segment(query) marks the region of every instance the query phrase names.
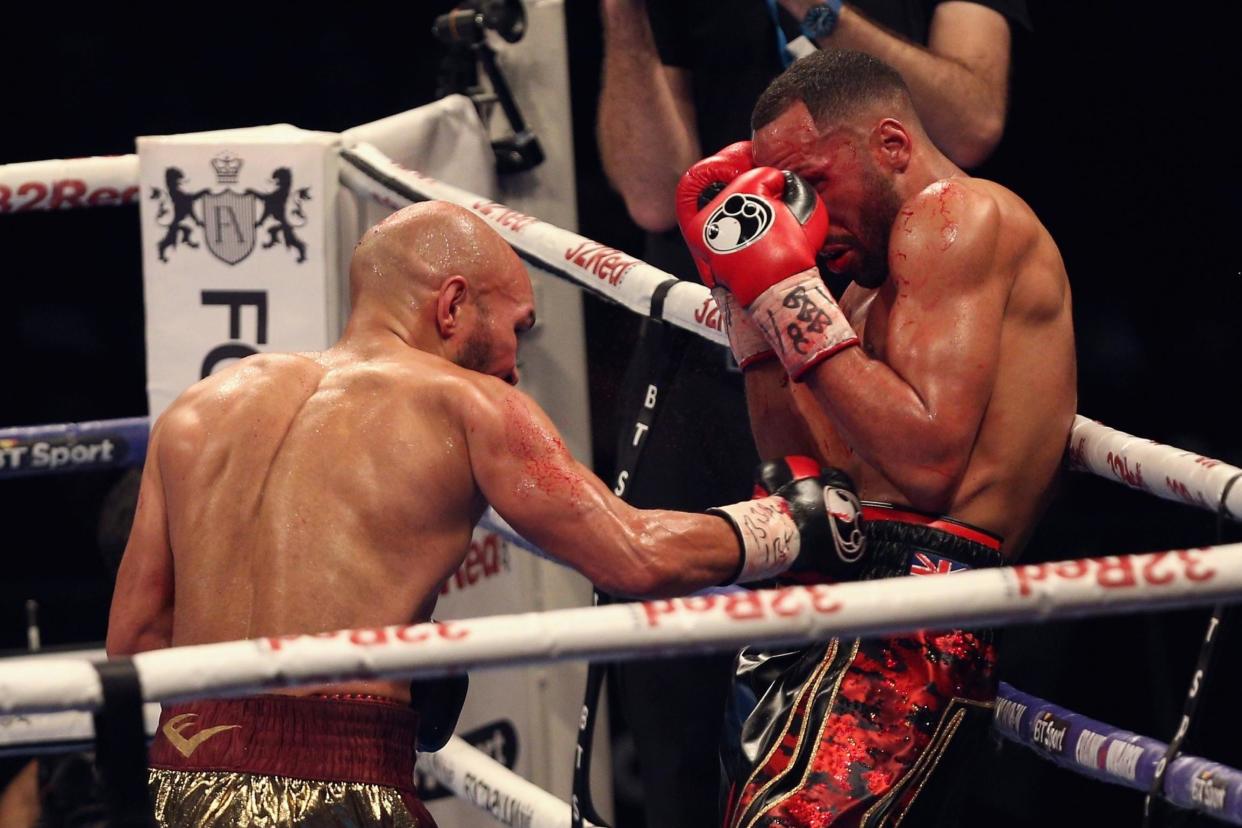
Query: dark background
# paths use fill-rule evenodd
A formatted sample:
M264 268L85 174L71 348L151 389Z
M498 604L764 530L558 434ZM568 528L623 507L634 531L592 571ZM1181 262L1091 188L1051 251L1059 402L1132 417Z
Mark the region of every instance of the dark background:
M1035 32L1017 39L1009 127L1000 151L981 173L1011 187L1031 204L1060 244L1073 286L1079 357L1079 411L1115 427L1242 465L1242 443L1236 415L1242 264L1237 245L1239 209L1237 20L1187 13L1165 4L1032 2ZM63 19L29 27L44 33L5 44L9 69L0 116L0 163L133 151L134 136L286 122L312 129L339 130L432 100L440 50L428 35L429 19L452 2L435 2L407 11L298 27L259 21L135 33L131 21ZM139 236L136 207L0 216L1 352L4 356L0 427L140 415L146 412ZM1017 686L1108 722L1166 740L1173 732L1207 615L1188 610L1008 630L1003 677ZM120 473L1 480L0 650L24 645L24 599L40 601L45 645L102 640L112 581L95 544L100 504ZM1211 516L1082 475L1070 476L1025 558L1032 561L1213 543L1217 537ZM981 775L975 814L980 825L1136 824L1142 797L1057 770L1022 751L1006 747ZM599 62L598 14L591 0L568 0L580 219L583 235L635 250L640 239L602 178L591 132ZM1204 729L1192 751L1239 766L1237 647L1226 638ZM591 326L626 333L635 322L588 299ZM605 424L596 434L598 471L608 474L614 438ZM594 409L603 411L616 399L612 383L595 372ZM625 346L594 346L592 364L617 364ZM1230 15L1233 4L1213 4L1214 15Z

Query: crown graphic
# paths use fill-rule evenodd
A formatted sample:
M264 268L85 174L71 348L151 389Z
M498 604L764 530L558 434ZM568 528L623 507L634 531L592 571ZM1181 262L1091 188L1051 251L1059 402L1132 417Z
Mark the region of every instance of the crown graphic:
M241 168L245 162L227 150L211 159L210 163L214 170L219 184L232 184L237 182Z

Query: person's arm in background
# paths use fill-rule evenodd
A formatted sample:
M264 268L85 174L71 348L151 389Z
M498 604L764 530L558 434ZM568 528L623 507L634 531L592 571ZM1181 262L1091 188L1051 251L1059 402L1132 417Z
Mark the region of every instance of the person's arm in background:
M688 70L661 64L643 0L602 0L605 51L602 88L598 111L597 136L605 173L624 200L630 216L642 228L655 233L675 227L674 194L679 177L700 155Z
M1000 141L1005 126L1011 39L1008 19L992 8L962 0L953 0L935 6L926 47L915 44L877 24L846 2L831 34L818 40L819 46L851 49L871 54L898 70L908 85L918 113L931 139L956 165L969 168L985 162ZM780 0L781 5L801 22L809 9L822 4L821 0Z

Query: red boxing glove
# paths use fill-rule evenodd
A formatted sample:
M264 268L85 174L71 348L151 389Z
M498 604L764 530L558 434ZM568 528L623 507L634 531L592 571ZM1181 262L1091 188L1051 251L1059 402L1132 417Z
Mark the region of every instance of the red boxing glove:
M727 146L716 153L692 165L682 176L676 189L676 210L679 224L683 229L730 183L740 175L754 169L751 141L741 141ZM694 258L703 284L713 289L716 284L708 264L696 254ZM695 248L692 242L690 247L693 254Z
M684 173L677 187L676 209L680 225L684 228L731 182L738 176L753 169L751 141L741 141L727 146L715 154L696 163ZM740 367L744 370L775 355L763 334L728 291L717 285L709 266L703 259L693 256L702 283L710 288L722 316L732 352Z
M737 177L706 206L688 220L679 212L682 230L694 256L711 270L713 282L726 286L748 312L795 382L817 363L859 340L819 277L815 258L826 237L829 223L827 212L814 190L798 176L771 168L756 168Z
M720 191L707 205L688 218L679 208L679 220L688 245L695 257L710 269L713 280L729 288L744 307L749 307L761 292L787 277L816 267L815 256L825 240L829 223L826 209L813 190L802 179L769 166L743 172Z

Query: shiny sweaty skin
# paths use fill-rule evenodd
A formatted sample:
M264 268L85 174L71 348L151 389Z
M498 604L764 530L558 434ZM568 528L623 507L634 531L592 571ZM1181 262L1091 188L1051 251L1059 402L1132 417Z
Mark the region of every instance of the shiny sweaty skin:
M817 365L803 386L789 383L778 363L764 363L747 373L748 402L761 456L805 452L852 475L863 499L903 503L928 512L948 515L1005 537L1004 554L1009 560L1018 553L1050 497L1076 407L1076 374L1069 285L1057 245L1029 207L1012 192L992 182L967 176L931 145L906 101L868 103L840 124L817 124L804 103L797 99L753 135L755 164L791 170L814 186L829 208L830 230L821 254L830 270L855 277L840 304L862 341Z
M738 566L739 548L730 524L716 516L630 508L571 456L549 419L516 385L518 336L534 325L532 285L514 252L481 220L460 208L435 203L405 208L366 233L351 264L352 314L340 342L319 353L258 355L241 361L195 384L173 403L153 427L137 512L114 594L107 644L110 655L216 641L426 621L442 583L462 563L474 523L488 502L526 537L612 593L645 596L680 594L725 581ZM349 682L329 690L409 698L404 682ZM295 694L325 691L323 687L288 690Z

